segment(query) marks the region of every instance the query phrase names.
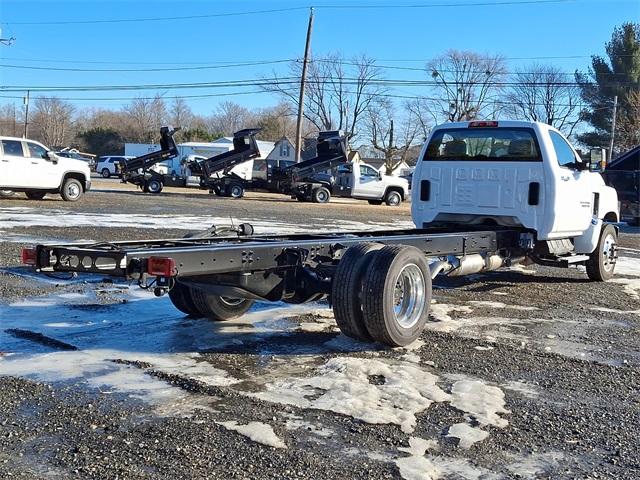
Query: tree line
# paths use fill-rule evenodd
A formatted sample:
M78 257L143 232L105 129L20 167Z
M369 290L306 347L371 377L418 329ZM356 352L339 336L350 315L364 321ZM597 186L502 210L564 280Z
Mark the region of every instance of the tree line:
M640 23L626 23L615 29L605 47L607 57L593 56L588 71L569 74L552 65L534 62L509 73L505 57L466 51L450 50L425 64L421 81L389 79L386 70L364 55L350 59L336 53L311 59L308 69L304 113L303 136L311 137L321 130L343 130L349 133L351 146L367 144L384 156L389 173L402 161L416 154L412 147L423 141L432 126L442 122L500 118L538 121L548 123L588 147L609 147L614 96L618 96L615 151L621 152L640 143ZM29 113L29 137L55 147L77 145L83 150L100 155L121 152L125 142L157 143L160 125L169 124L183 128L176 136L178 141L209 141L247 127L261 127L260 139L275 141L284 136L295 137L295 114L298 108L298 85L292 80L300 77L302 64L295 60L289 66L286 78L275 74L265 76L262 89L274 95L279 101L274 107L252 111L233 101L224 101L209 115L196 115L184 98L137 98L118 109L98 108L78 109L70 102L54 97L36 97ZM25 110L9 104L0 107L0 134L22 136ZM394 94L393 86L424 87L425 95Z

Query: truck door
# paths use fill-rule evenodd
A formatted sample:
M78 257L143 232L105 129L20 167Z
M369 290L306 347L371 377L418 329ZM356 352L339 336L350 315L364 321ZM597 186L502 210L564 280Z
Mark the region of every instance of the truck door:
M5 139L1 140L2 148L2 155L0 165L0 185L7 187L29 187L30 177L34 172L30 163L30 159L25 156L21 140Z
M379 180L379 173L375 169L368 165L359 165L359 176L357 184L355 184L352 194L354 197L363 198L375 198L377 199L382 198L383 192L381 191L382 187L381 182Z
M29 157L26 162L33 168L33 175L30 175L30 186L42 188L56 188L60 186L61 178L60 173L62 168L47 158L47 149L40 145L29 141L25 141L26 147L25 152Z
M555 198L554 205L555 209L554 222L552 231L555 235L562 234L569 236L581 234L587 229L591 220L593 208L593 198L594 194L591 187L591 183L587 177L593 173L580 169L578 165L579 160L571 147L562 136L553 130L548 130L558 163L552 167L557 168L554 178ZM553 161L553 157L548 160Z
M351 164L347 165L340 165L336 170L336 178L334 187L332 192L334 196L347 197L352 196L353 185L352 178L352 174L354 166Z

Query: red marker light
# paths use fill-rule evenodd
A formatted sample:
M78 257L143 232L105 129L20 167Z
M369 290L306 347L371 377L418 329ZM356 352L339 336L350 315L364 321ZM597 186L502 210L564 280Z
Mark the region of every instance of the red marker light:
M21 260L23 264L28 265L35 266L37 263L37 249L34 247L27 247L22 249L21 254Z
M176 263L174 259L165 257L149 257L147 260L147 273L151 275L157 276L168 277L175 275L176 271Z
M498 127L498 121L473 121L468 124L469 128L491 127Z

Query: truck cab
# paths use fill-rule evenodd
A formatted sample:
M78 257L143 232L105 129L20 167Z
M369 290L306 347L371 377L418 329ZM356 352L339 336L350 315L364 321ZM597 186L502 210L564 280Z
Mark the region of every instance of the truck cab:
M549 252L559 255L591 253L596 246L603 223L619 221L618 202L615 190L606 186L600 173L590 171L590 165L582 160L576 151L559 131L546 124L535 122L511 121L473 121L446 124L435 127L421 152L413 179L412 217L418 229L432 224L453 225L493 225L525 228L531 231L537 241L544 241Z
M339 196L348 196L354 198L367 200L372 204L380 204L384 201L387 205L396 206L408 197L409 187L408 181L400 177L389 175L384 175L372 166L364 163L355 162L339 166L336 172L336 179L333 188L334 195Z

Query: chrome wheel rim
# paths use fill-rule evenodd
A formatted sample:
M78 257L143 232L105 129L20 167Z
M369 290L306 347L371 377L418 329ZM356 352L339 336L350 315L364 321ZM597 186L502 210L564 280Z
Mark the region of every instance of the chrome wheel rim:
M616 261L616 240L613 234L608 233L604 239L603 244L603 267L608 273L614 269Z
M389 203L393 206L395 206L399 204L400 202L400 198L399 194L395 193L393 194L391 194L389 198Z
M221 302L229 306L236 306L241 304L244 300L245 299L239 298L234 298L221 296L220 298Z
M422 271L416 264L408 264L399 273L395 284L393 304L395 320L402 327L407 329L416 325L420 319L425 308L426 290L426 282Z
M231 191L232 196L234 197L238 197L241 195L241 191L240 187L234 186Z
M154 193L159 191L159 186L158 182L151 182L149 185L149 190Z
M75 198L79 197L80 193L80 188L77 184L73 183L72 183L67 186L67 195L71 198Z
M326 192L323 191L319 191L317 195L318 200L323 203L327 200L327 196Z

